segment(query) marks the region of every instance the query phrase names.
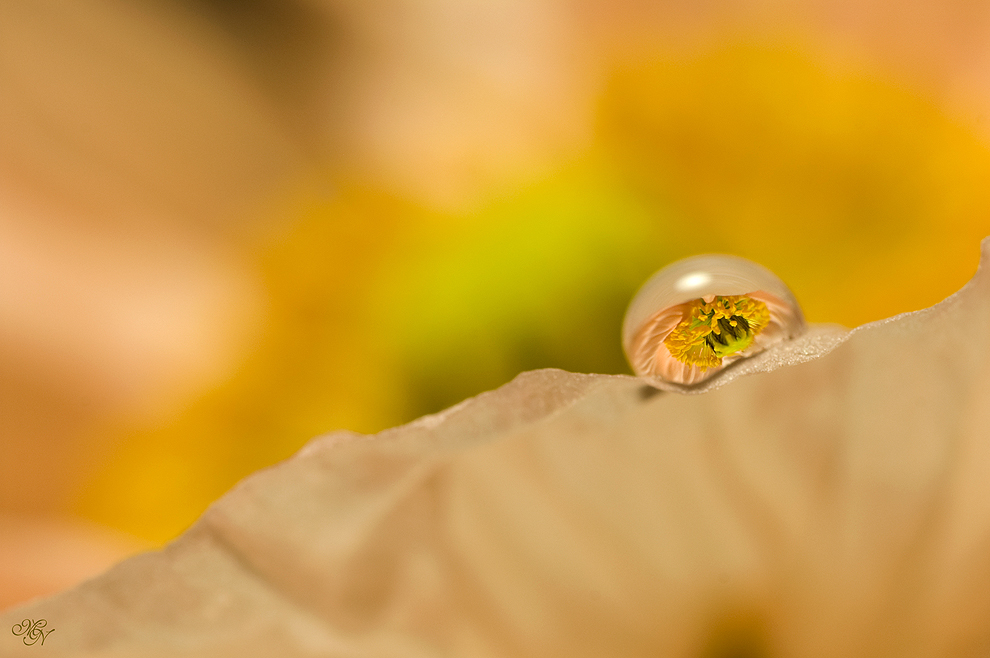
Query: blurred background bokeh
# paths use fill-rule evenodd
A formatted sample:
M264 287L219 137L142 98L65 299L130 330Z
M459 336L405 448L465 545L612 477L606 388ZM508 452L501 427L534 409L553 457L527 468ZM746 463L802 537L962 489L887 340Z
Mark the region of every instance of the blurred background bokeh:
M284 459L316 435L341 428L370 433L443 408L534 368L627 373L618 338L625 304L650 273L676 258L703 252L737 253L770 267L792 287L811 321L856 325L932 305L961 287L977 269L979 240L990 231L990 2L866 1L493 0L8 0L0 4L0 608L74 584L134 552L162 545L186 528L210 503L245 475Z

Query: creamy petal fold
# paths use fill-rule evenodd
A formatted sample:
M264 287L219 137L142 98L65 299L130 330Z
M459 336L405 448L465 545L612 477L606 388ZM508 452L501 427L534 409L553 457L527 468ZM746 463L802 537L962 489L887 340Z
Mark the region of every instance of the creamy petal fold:
M990 649L990 354L990 242L984 241L984 265L967 287L935 307L843 332L821 328L732 368L702 396L660 391L633 377L535 371L435 416L370 437L343 433L317 439L293 458L248 478L214 504L191 529L163 550L134 557L79 588L5 612L0 619L8 628L26 618L45 618L55 630L44 646L45 656L220 656L489 657L696 656L968 656ZM19 646L11 635L0 648L3 655L28 655L39 648Z

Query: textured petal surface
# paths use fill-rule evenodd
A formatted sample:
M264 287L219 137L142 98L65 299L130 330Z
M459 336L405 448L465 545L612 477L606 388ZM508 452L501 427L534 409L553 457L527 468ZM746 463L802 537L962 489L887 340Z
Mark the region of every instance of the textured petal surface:
M340 433L315 440L293 458L248 478L218 501L189 531L163 550L134 557L74 590L12 610L0 617L7 629L27 618L48 620L45 656L345 656L349 657L516 656L969 656L990 650L990 364L990 273L985 265L966 288L933 308L861 327L847 334L823 330L730 369L702 396L659 391L632 377L535 371L445 412L372 437ZM0 655L34 655L13 634L0 642Z

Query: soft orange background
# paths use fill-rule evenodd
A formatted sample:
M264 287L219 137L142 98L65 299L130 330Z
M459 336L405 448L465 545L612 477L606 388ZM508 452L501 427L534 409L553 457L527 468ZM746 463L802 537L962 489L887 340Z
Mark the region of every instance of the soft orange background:
M372 433L500 385L522 370L549 366L588 372L627 372L617 337L625 304L650 273L677 257L712 251L740 254L770 267L792 287L811 321L856 325L934 304L963 285L976 269L979 239L990 233L990 8L981 3L835 3L521 2L373 3L191 0L159 2L16 0L0 9L0 607L69 586L134 551L159 545L180 533L212 501L245 475L285 458L313 436L340 428Z

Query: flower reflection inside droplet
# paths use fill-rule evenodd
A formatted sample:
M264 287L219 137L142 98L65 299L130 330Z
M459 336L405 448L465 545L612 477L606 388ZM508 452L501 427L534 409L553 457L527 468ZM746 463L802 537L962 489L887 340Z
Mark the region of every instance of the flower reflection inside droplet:
M635 373L641 376L660 379L674 384L691 385L706 380L734 361L760 352L780 341L797 336L804 331L803 315L793 295L783 282L768 270L746 259L723 255L706 255L681 260L659 271L639 291L627 311L623 329L623 347Z

